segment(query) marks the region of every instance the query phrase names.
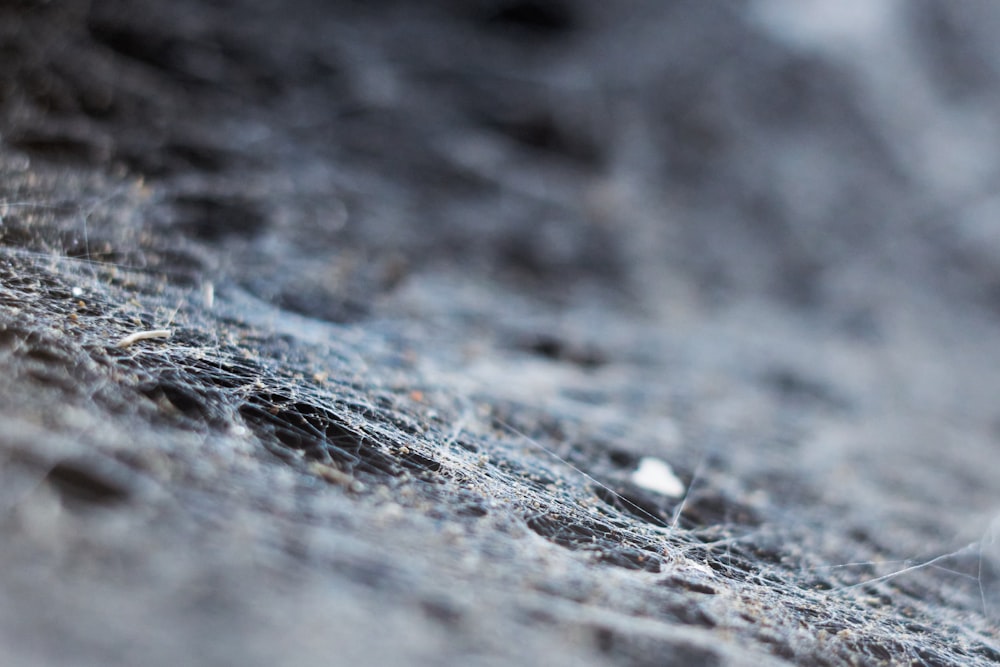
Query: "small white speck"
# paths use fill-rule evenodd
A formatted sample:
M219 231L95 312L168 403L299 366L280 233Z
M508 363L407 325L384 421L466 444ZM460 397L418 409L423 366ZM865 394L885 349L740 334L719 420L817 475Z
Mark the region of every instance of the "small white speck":
M639 462L639 467L631 474L631 481L642 488L672 497L680 497L684 492L684 484L675 474L670 466L662 460L651 457L644 457Z
M73 297L78 298L82 296L83 294L83 289L77 286L75 286L71 288L71 293Z

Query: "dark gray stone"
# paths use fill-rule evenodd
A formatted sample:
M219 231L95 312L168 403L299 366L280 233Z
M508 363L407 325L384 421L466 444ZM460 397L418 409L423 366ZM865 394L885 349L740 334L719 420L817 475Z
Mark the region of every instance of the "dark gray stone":
M993 664L1000 661L998 344L1000 117L999 9L992 3L859 3L635 1L215 2L22 1L0 4L0 662L13 665L534 664L542 665ZM646 488L631 476L645 456L668 462L686 490L680 499Z

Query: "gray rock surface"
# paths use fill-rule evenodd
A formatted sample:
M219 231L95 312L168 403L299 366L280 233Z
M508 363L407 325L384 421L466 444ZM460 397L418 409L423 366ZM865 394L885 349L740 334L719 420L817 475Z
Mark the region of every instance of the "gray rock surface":
M505 665L985 665L1000 662L1000 411L997 407L1000 306L1000 10L994 2L821 2L438 0L422 2L20 0L0 4L0 664L11 665ZM635 474L650 458L669 465L658 491Z

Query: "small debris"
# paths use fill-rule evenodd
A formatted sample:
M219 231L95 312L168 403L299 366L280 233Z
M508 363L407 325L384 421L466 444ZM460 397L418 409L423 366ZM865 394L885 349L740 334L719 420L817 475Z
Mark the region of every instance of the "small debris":
M638 467L631 475L631 481L642 488L672 497L680 497L684 492L684 484L676 475L667 463L659 459L651 457L645 457L640 459Z
M355 492L360 493L366 490L366 486L361 482L357 480L350 475L332 466L316 463L312 463L309 467L310 472L330 483L345 487L349 490Z
M211 310L214 306L215 295L214 284L209 281L202 285L201 293L203 305L207 310Z
M161 339L168 338L172 335L172 331L168 329L162 329L158 330L151 330L135 332L121 339L115 346L119 348L126 348L139 341L151 339Z

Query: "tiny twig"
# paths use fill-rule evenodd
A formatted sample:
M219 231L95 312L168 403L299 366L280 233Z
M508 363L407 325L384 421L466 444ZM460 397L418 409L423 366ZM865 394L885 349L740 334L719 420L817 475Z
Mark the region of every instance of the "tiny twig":
M171 329L161 329L157 330L138 331L122 338L115 346L119 348L126 348L139 341L150 339L156 339L169 338L172 334Z

